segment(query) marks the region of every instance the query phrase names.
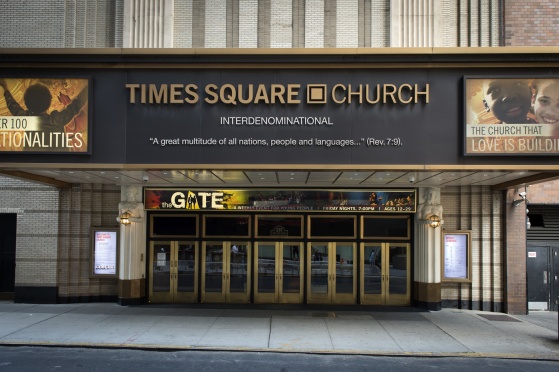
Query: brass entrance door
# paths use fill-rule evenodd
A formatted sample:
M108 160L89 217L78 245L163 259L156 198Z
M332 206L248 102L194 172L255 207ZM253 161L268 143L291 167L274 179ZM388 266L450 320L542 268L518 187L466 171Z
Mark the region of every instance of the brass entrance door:
M162 303L197 302L198 296L198 247L196 242L178 241L166 241L162 242L151 242L150 247L149 288L149 301L155 303Z
M202 257L202 287L201 298L202 302L232 303L248 303L250 298L250 289L251 277L250 273L251 251L250 246L248 242L229 241L209 241L203 242Z
M410 247L410 243L362 243L360 255L360 298L362 304L397 305L410 305L410 291L411 281L410 274L411 270Z
M307 303L323 303L352 304L356 303L357 291L357 278L355 274L357 265L355 261L356 253L356 247L355 243L347 242L309 242L307 249Z
M303 243L293 242L258 242L255 246L255 264L256 268L255 283L255 292L254 299L256 303L303 303L303 263L304 259L303 250Z

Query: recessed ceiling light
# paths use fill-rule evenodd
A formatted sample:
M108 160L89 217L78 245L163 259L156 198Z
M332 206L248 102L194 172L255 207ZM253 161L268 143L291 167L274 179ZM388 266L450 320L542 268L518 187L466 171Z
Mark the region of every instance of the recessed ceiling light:
M71 174L75 173L72 171L67 172L70 174Z

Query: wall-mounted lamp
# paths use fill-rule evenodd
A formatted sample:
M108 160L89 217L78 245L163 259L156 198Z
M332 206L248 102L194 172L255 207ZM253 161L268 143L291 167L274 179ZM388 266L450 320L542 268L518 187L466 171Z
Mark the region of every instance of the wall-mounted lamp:
M130 220L131 214L128 212L123 212L119 217L119 222L123 225L127 226L131 223Z
M441 221L439 216L435 215L431 215L428 219L428 225L433 228L436 228L440 226L441 225Z
M524 203L528 203L527 196L526 197L526 192L524 191L525 192L521 192L518 194L521 198L522 199L514 200L512 204L516 207L524 202Z

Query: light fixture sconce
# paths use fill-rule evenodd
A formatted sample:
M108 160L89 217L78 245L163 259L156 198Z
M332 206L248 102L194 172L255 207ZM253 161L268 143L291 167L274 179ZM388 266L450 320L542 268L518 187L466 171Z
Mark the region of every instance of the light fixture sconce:
M119 221L122 225L127 226L131 223L130 219L131 215L129 212L123 212L119 217Z
M441 221L439 216L435 215L431 215L428 219L428 225L433 228L436 228L440 226L441 225Z

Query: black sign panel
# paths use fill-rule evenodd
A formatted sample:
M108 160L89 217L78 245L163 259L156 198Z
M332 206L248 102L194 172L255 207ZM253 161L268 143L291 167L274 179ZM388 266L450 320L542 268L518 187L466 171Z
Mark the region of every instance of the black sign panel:
M71 153L42 155L13 153L3 153L3 162L26 163L124 164L239 165L259 164L274 165L367 165L384 164L405 165L444 164L452 165L485 164L556 164L554 157L532 157L522 154L466 156L464 149L464 76L498 76L500 70L489 68L446 69L442 68L352 68L350 64L344 69L296 69L266 68L259 69L165 68L96 69L80 68L59 70L6 68L2 74L7 78L75 77L89 76L90 96L88 101L91 133L88 138L88 156ZM545 76L555 72L551 70L510 68L507 72L509 76Z

